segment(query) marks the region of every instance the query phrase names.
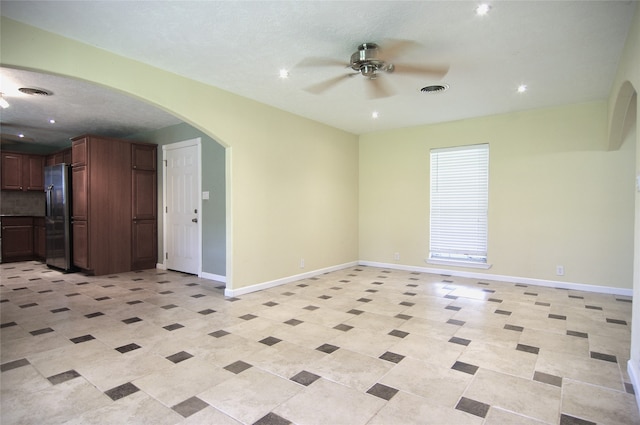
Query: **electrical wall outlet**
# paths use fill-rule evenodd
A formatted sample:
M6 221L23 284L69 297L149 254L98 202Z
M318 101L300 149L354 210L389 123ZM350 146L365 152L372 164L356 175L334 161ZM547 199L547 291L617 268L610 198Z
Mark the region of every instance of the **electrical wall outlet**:
M565 273L564 266L560 265L557 265L556 268L556 275L559 276L564 276Z
M397 252L395 253L394 254L394 260L399 261L400 259L400 254L401 253Z
M300 268L304 268L305 266L305 261L303 257L301 260L300 258Z

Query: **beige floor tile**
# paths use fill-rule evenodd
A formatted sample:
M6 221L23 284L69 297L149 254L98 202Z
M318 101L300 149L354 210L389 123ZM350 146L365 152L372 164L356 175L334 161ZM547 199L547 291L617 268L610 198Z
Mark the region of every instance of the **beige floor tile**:
M398 343L398 338L387 334L383 334L363 329L354 328L342 333L327 343L362 354L376 358L388 351L390 347Z
M337 424L364 425L385 405L385 401L377 397L323 379L319 379L294 396L273 410L276 414L298 425L316 425Z
M506 374L480 368L468 388L464 393L464 397L524 415L548 423L554 423L559 419L560 409L560 399L561 389L557 387Z
M563 384L562 407L562 412L569 415L593 422L606 424L617 425L640 424L640 417L634 396L630 394L601 387L571 380L566 380Z
M458 360L470 364L494 371L530 379L533 375L535 368L537 359L537 355L530 353L516 350L516 344L511 348L501 345L495 345L474 341L467 348L461 355Z
M405 358L380 380L381 384L425 398L429 404L449 407L453 408L472 379L471 375L447 368L438 367L429 363L410 358Z
M518 425L536 425L555 424L558 422L544 422L536 419L511 412L495 406L492 406L489 410L484 423L486 425L505 425L509 424Z
M242 423L210 406L209 406L179 422L182 425L201 425L205 424L220 425L239 425Z
M245 423L253 423L305 388L293 382L252 367L231 378L199 394L198 397L212 406L239 421Z
M428 404L425 398L400 391L368 422L368 425L387 425L391 424L414 425L426 425L431 424L435 425L450 424L466 424L470 425L483 423L483 419L465 412L449 407Z
M317 350L299 346L285 341L282 341L270 347L267 347L262 350L251 353L243 357L244 361L266 371L284 378L288 379L300 372L304 370L310 370L311 365L325 357L326 354Z
M562 353L566 353L578 356L589 357L589 339L564 334L560 334L553 332L549 332L533 329L524 329L518 342L521 344L537 347L544 351L548 350Z
M450 368L465 350L466 346L424 336L415 334L411 334L397 341L398 342L390 347L388 351L417 359L444 368Z

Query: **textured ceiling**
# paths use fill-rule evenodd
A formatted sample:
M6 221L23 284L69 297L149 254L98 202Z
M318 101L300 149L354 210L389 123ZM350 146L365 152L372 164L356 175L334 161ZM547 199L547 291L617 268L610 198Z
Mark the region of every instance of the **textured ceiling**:
M1 15L248 97L356 134L578 102L607 99L637 1L493 1L488 16L475 15L476 1L196 1L90 1L82 2L60 1L2 1ZM344 66L295 67L304 58L319 57L346 62L361 42L377 42L383 46L388 39L414 40L418 45L401 53L396 62L424 65L449 65L449 73L442 78L395 73L382 76L394 96L375 99L369 97L368 81L358 74L317 96L304 90L313 84L348 73ZM70 123L77 119L100 128L107 121L118 128L118 113L131 114L116 104L124 100L123 96L108 97L109 119L86 116L97 105L64 109ZM451 86L446 92L428 95L420 92L420 87L441 83ZM290 77L284 81L277 76L281 68L290 69ZM530 90L522 94L515 92L518 84L526 84ZM46 101L75 103L73 99L51 98ZM140 111L153 123L153 118L144 107ZM108 96L101 88L96 88L95 96ZM373 111L380 113L377 120L370 118ZM92 101L90 97L75 104Z

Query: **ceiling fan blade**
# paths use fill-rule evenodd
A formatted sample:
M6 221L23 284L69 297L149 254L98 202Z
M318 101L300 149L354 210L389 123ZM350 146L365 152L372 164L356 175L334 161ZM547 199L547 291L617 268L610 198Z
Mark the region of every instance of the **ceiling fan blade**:
M388 39L381 45L380 50L380 56L383 60L387 61L391 61L400 55L405 51L409 49L418 47L421 45L416 42L408 40L396 39Z
M332 66L336 66L347 67L350 65L343 61L331 58L308 57L304 59L297 64L296 63L296 67L315 67Z
M392 95L391 91L388 85L384 82L384 78L377 74L376 78L372 78L365 82L368 86L369 94L372 99L388 97Z
M401 64L393 63L393 73L416 74L427 75L442 78L448 73L449 67L448 65L423 65Z
M313 94L320 94L356 74L345 74L321 82L305 88L305 90Z

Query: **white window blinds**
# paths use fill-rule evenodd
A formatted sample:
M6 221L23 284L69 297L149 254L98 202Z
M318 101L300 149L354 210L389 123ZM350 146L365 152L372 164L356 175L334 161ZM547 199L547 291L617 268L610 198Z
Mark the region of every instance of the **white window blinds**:
M430 259L486 263L487 259L487 236L489 144L437 149L431 150L431 169L430 174L431 182L430 217Z

